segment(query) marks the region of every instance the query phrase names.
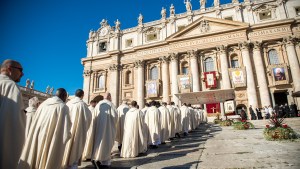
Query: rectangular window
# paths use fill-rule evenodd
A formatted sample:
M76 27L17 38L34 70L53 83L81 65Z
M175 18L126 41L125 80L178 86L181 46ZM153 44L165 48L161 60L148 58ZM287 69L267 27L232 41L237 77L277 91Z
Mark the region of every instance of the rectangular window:
M233 17L231 16L226 17L223 19L228 20L229 20L233 21Z
M234 68L238 68L239 67L239 63L238 60L231 60L231 67Z
M107 42L101 42L99 45L99 52L105 52L107 49Z
M153 34L148 34L147 37L147 41L151 41L156 40L158 39L157 34L158 33L151 33Z
M132 47L133 45L133 39L127 39L125 43L125 46L128 47Z
M297 17L298 16L300 16L300 7L296 7L295 9Z
M272 19L272 15L271 11L267 11L259 13L259 19L261 20L265 20Z
M183 26L178 26L178 31L180 31L184 29L185 27L185 25L181 25Z

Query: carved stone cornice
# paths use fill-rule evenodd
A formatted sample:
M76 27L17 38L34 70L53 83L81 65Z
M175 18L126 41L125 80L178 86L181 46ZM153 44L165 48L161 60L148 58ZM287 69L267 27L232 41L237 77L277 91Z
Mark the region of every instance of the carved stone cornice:
M120 69L120 65L114 64L113 64L109 66L109 70L112 71L116 71Z
M143 60L138 60L134 62L134 66L135 68L144 67L145 61Z
M240 5L236 5L238 6L235 6L235 11L238 12L241 10L241 6Z
M290 46L295 44L296 40L296 38L291 36L286 36L288 37L284 37L283 40L283 44L287 45L285 46Z
M240 49L243 50L249 50L249 43L246 41L242 42L241 42L238 44Z
M252 41L253 46L253 50L260 50L262 45L262 43L258 41L254 41L253 43Z
M282 4L286 3L287 0L277 0L276 2L278 6L282 5Z
M163 56L159 57L159 60L163 63L168 63L170 59L169 60L169 56Z
M177 53L170 53L169 56L170 60L173 61L178 61L178 58L179 54Z
M220 46L216 46L218 52L221 53L226 53L227 49L227 46L225 45L218 45Z

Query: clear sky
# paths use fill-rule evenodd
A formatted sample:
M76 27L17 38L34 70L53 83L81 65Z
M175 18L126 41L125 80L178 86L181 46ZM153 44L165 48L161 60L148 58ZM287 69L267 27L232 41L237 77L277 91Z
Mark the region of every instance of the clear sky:
M124 29L137 26L137 18L140 12L144 17L144 22L148 22L160 19L160 10L165 6L169 17L169 6L174 3L176 14L186 12L183 0L87 0L4 0L0 2L0 62L6 59L13 59L19 61L23 65L24 71L24 75L20 83L21 86L25 86L26 79L35 80L35 89L44 92L48 85L56 89L62 87L66 89L72 96L77 88L83 88L83 67L80 59L86 57L86 43L90 29L97 30L102 19L107 19L110 25L114 27L114 23L118 18L121 23L121 29ZM200 8L199 0L192 0L192 9L195 10ZM212 6L214 0L207 0L207 7ZM221 0L221 4L231 3L231 0Z

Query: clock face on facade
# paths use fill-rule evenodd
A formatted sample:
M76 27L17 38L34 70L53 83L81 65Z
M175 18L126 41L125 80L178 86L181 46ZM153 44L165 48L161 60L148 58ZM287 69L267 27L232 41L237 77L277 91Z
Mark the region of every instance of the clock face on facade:
M105 27L101 29L100 34L102 36L103 36L107 35L108 31L109 30Z

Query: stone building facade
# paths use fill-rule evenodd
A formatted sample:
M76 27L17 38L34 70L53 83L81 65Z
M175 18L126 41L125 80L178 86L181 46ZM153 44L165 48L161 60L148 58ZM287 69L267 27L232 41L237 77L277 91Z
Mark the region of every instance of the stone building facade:
M171 101L180 104L179 99L174 94L183 93L234 89L235 98L232 105L234 108L249 107L251 104L253 108L294 102L299 106L299 99L292 97L292 93L300 90L300 69L299 65L300 55L300 0L262 0L241 2L234 0L229 4L220 5L219 0L214 0L214 7L206 8L206 0L200 0L200 9L193 10L189 0L185 2L187 12L175 14L175 6L171 5L169 11L169 17L166 16L166 8L161 10L161 19L151 22L143 23L143 14L139 15L136 27L120 30L120 21L115 21L115 26L111 26L103 19L98 30L90 32L87 42L87 56L81 60L84 67L84 90L86 94L84 99L88 102L95 98L99 98L107 91L111 92L114 105L119 105L122 99L136 100L141 108L150 100ZM205 105L208 113L225 112L225 103L215 103L209 108Z

